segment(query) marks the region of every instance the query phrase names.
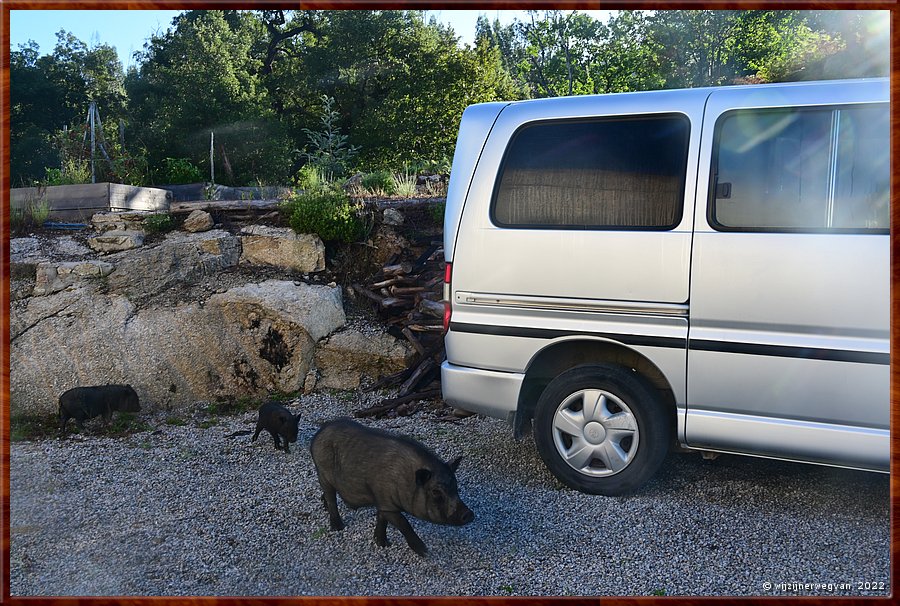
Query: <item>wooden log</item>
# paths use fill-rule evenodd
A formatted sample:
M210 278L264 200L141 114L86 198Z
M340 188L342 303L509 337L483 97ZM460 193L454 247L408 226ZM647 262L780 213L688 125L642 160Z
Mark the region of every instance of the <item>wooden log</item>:
M424 359L416 368L412 374L400 387L398 393L398 397L404 396L410 393L417 385L429 372L435 368L435 363L430 357Z
M188 214L194 210L202 210L210 212L221 211L266 211L277 210L281 204L281 200L204 200L200 201L172 202L168 211L173 214Z
M415 369L414 365L393 374L381 377L380 379L370 386L365 389L365 391L370 392L383 387L392 385L406 380L412 373Z
M390 278L371 284L371 288L378 289L393 286L399 284L417 284L416 279L408 276L395 276Z
M384 298L378 295L372 291L368 289L357 283L353 283L352 286L353 290L378 304L380 307Z
M403 404L417 400L423 400L430 399L441 396L441 389L434 389L430 390L408 394L404 396L384 400L376 406L371 407L354 412L354 416L359 417L368 417L382 415L391 410Z
M401 332L414 348L422 357L426 357L426 350L419 339L418 339L408 327L404 327Z
M402 297L405 296L412 295L424 292L428 290L426 287L422 286L406 287L402 287L394 285L390 287L389 291L392 296Z
M445 308L443 304L422 298L416 307L417 310L424 314L432 316L436 318L443 319Z
M397 264L385 265L382 269L382 273L385 277L409 274L412 270L412 265L407 262Z
M439 285L443 286L444 278L443 271L441 274L434 277L427 281L425 285L429 289Z

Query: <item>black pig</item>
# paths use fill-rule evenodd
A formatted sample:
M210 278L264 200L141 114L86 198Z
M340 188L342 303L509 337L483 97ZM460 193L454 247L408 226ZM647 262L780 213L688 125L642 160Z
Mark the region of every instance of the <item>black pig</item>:
M70 418L74 418L79 429L83 429L83 421L102 415L105 423L109 422L113 411L136 412L140 411L139 399L134 389L129 385L110 384L106 385L73 388L66 391L59 397L60 434L64 435L67 422Z
M474 514L459 498L455 474L461 456L447 464L423 445L410 438L363 426L349 419L338 419L324 424L312 439L311 450L333 531L345 527L337 509L336 493L351 509L374 505L377 509L375 543L382 547L387 546L386 527L389 522L402 533L411 549L421 556L427 552L426 546L414 531L402 512L436 524L465 525L474 520Z
M255 441L264 428L272 435L276 449L281 449L281 439L284 439L284 452L289 453L288 442L296 442L298 434L298 426L301 414L292 415L288 409L274 401L268 401L259 408L259 416L255 433L250 441Z

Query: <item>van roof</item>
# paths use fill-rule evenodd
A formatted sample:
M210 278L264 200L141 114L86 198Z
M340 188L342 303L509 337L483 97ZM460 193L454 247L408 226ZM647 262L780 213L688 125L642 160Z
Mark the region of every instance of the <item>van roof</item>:
M868 82L889 82L889 78L885 77L867 78L832 80L821 80L786 82L758 84L739 84L692 88L668 89L661 89L585 95L578 95L520 100L507 102L511 105L561 103L568 103L575 99L581 100L628 96L663 95L706 95L713 91L727 88L748 87L770 89L818 86L833 86L851 83Z

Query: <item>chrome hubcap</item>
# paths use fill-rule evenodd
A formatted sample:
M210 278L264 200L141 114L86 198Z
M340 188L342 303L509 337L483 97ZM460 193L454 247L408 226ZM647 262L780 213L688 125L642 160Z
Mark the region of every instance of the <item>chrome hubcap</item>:
M553 417L553 440L557 450L567 464L580 473L599 477L613 475L627 467L637 453L639 433L634 415L625 403L609 391L595 389L587 389L573 393L562 402Z

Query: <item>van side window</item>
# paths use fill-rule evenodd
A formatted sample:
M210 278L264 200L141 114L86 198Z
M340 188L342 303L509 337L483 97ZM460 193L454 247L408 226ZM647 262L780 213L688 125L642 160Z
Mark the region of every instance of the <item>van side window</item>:
M690 125L687 117L679 114L608 118L592 120L563 120L526 125L514 134L504 156L493 195L490 218L497 225L503 227L568 229L630 229L669 230L680 224L683 208L685 176Z
M887 104L855 107L803 109L739 110L722 115L717 125L711 189L710 222L719 230L817 232L844 231L885 233L889 226L889 129Z

